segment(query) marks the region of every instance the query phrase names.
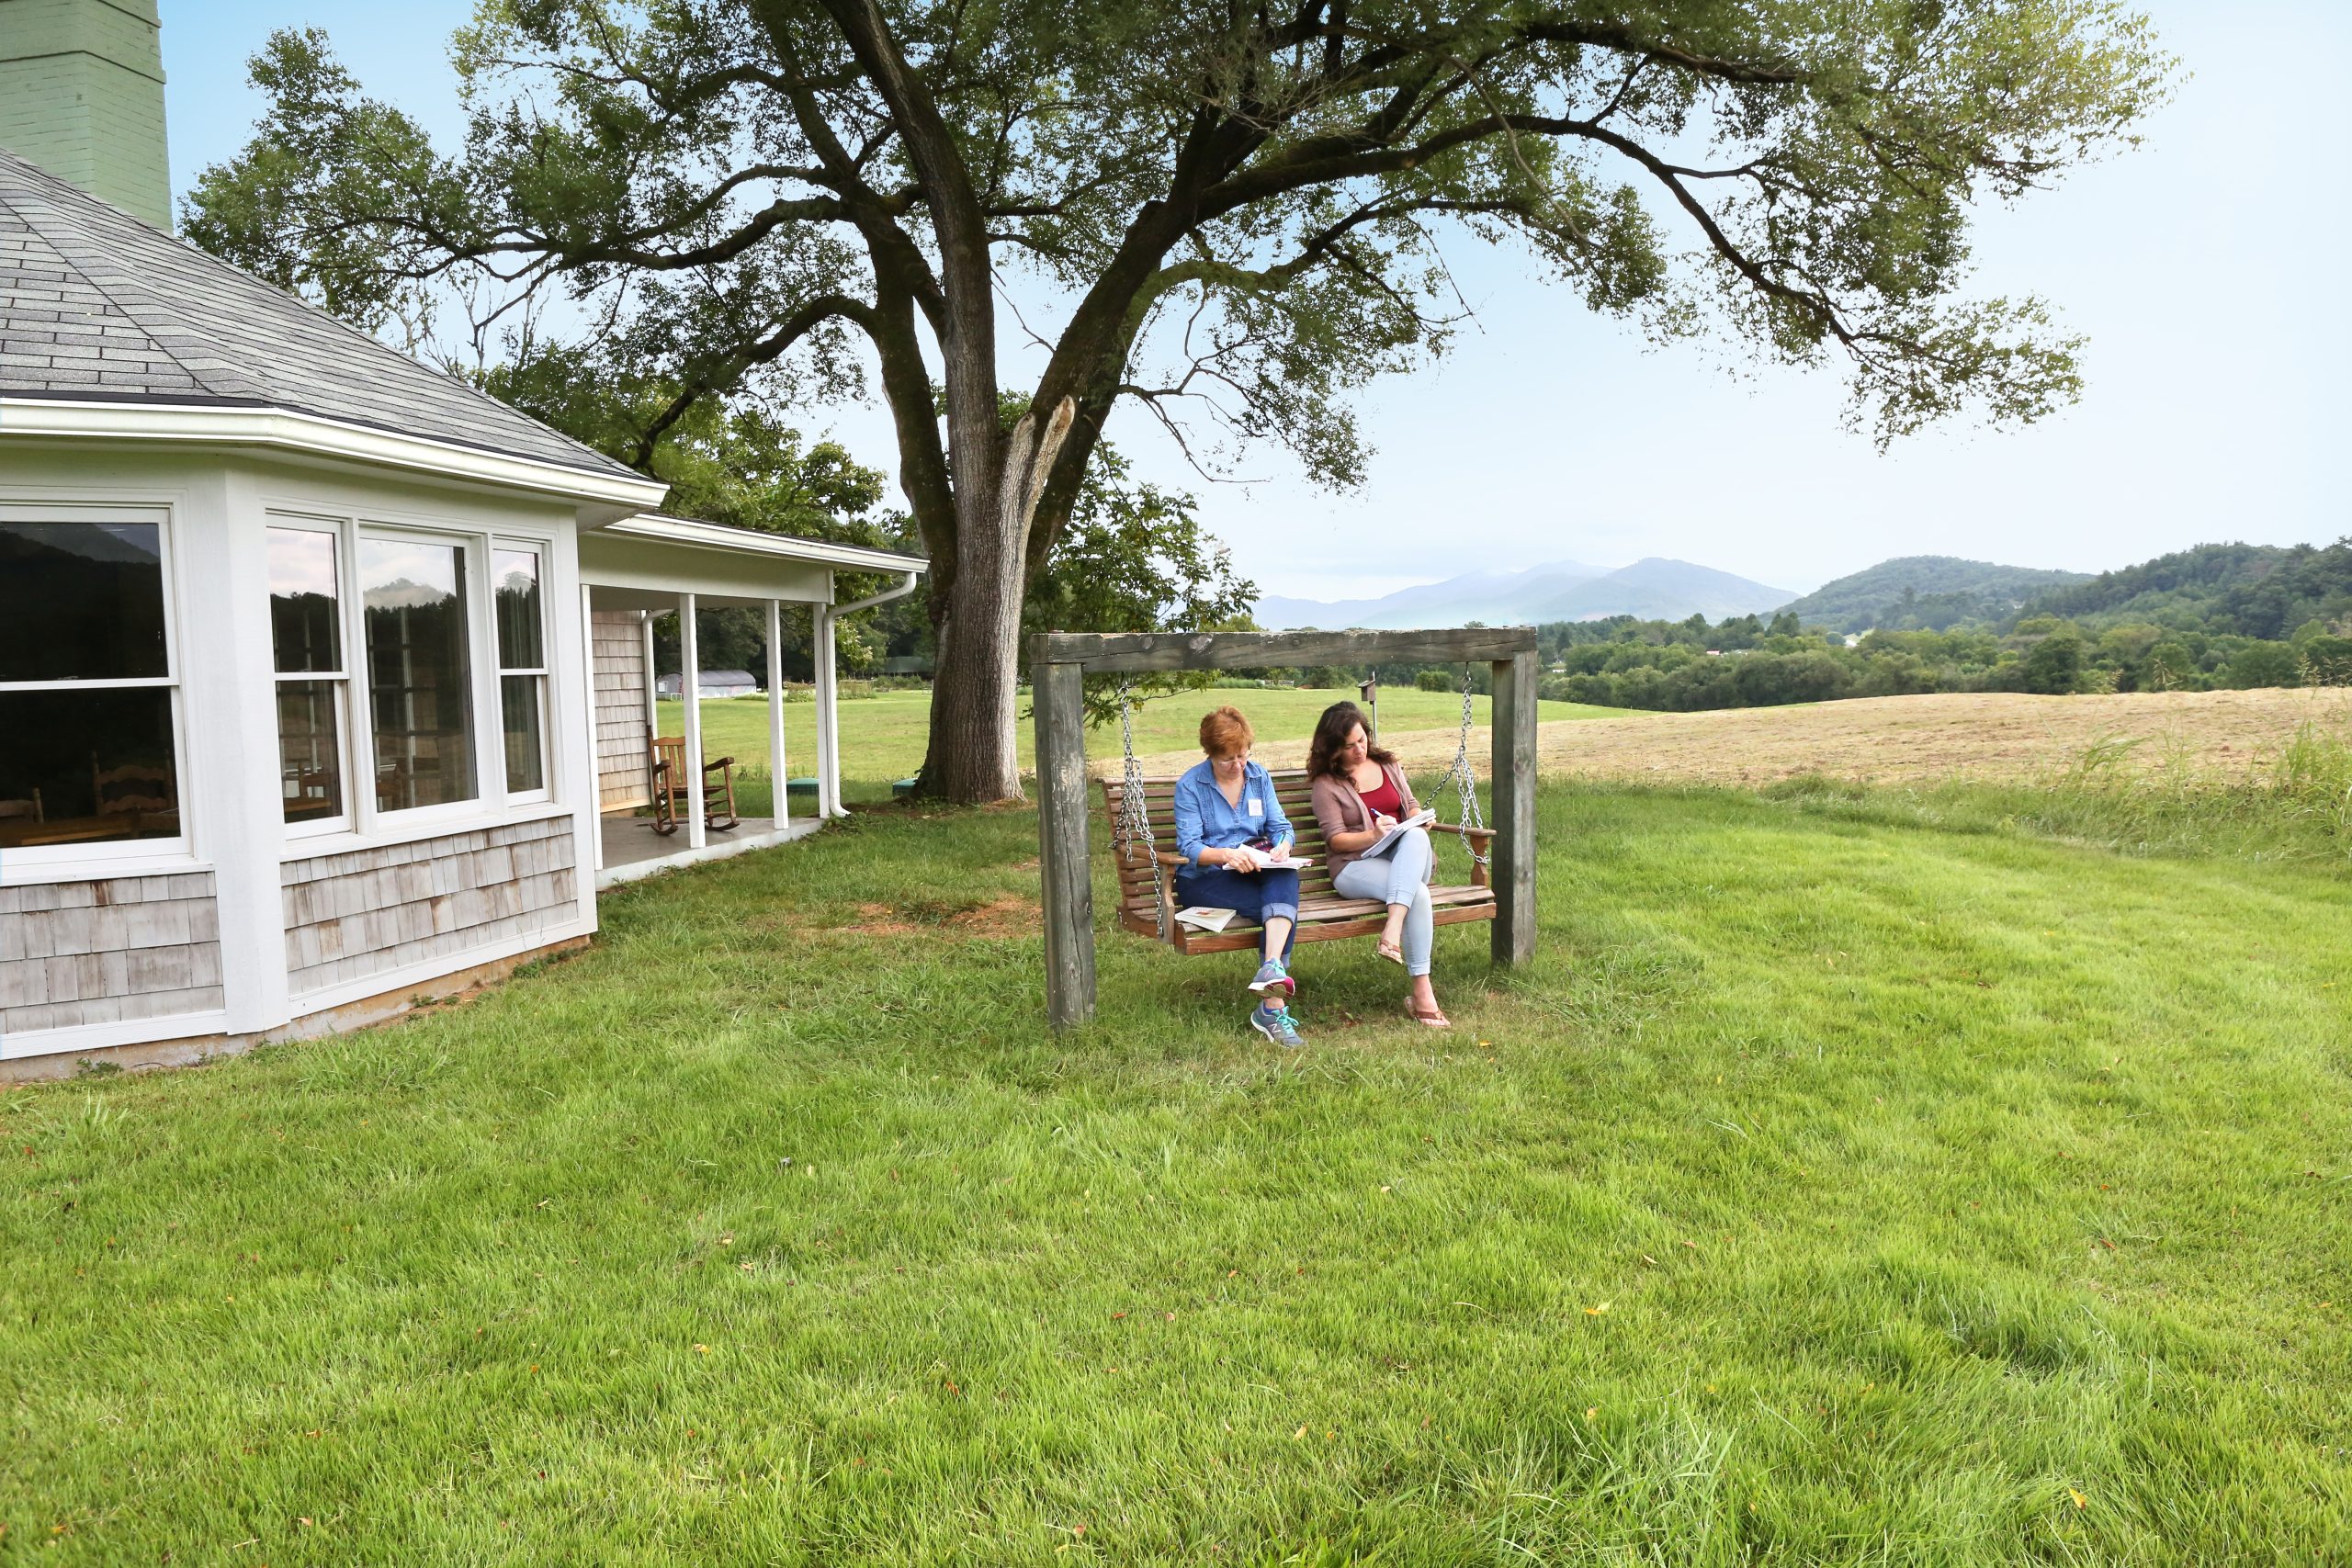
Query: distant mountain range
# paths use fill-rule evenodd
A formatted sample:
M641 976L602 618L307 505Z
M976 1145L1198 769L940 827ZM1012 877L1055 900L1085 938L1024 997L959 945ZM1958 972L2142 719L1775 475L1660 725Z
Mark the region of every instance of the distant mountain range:
M1259 600L1253 615L1267 629L1446 626L1476 621L1489 625L1529 625L1623 615L1679 621L1697 613L1711 620L1777 609L1796 594L1706 567L1663 558L1647 558L1614 571L1567 560L1512 571L1480 571L1405 589L1376 599L1323 602L1269 595Z
M2093 581L2086 573L2021 568L1942 556L1917 556L1891 559L1832 581L1785 606L1805 623L1842 633L1911 626L1942 629L1965 621L2002 621L2041 595Z

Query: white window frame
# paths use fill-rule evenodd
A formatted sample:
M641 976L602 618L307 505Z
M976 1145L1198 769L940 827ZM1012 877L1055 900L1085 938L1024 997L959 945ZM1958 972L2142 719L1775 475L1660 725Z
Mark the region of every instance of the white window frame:
M390 829L444 822L458 823L496 818L504 798L502 728L493 722L496 716L495 627L483 623L492 606L486 594L489 535L477 530L434 528L361 517L355 520L351 548L356 570L360 547L370 539L464 549L472 562L461 568L466 613L474 793L469 799L388 810L374 806L378 767L372 672L360 680L367 708L365 797L368 803L367 828ZM366 657L365 583L355 574L352 617L363 660Z
M503 798L510 806L547 802L554 799L555 768L550 694L552 681L551 551L545 542L526 537L498 536L489 540L487 586L491 615L490 643L497 682L498 773L502 791L505 782L503 682L508 677L529 676L537 678L537 733L541 784L533 790L504 792ZM496 620L495 557L501 551L529 553L535 558L539 622L540 663L536 667L505 666Z
M337 765L341 771L343 811L337 816L288 823L280 820L288 840L347 833L357 824L358 803L356 721L359 710L353 694L355 687L353 634L354 618L348 610L356 564L351 531L342 518L274 510L264 513L265 529L326 533L334 540L336 571L336 633L342 652L340 673L280 672L276 670L274 624L272 641L272 731L274 739L283 748L277 728L276 688L288 682L332 682L337 685Z
M183 682L174 507L168 502L93 502L67 500L47 502L0 500L0 523L122 523L157 526L166 671L165 676L30 682L0 681L0 695L39 692L163 688L169 691L175 792L178 803L179 832L174 835L1 849L13 883L19 874L63 868L86 868L100 875L116 863L194 860L194 840L189 831L193 812Z

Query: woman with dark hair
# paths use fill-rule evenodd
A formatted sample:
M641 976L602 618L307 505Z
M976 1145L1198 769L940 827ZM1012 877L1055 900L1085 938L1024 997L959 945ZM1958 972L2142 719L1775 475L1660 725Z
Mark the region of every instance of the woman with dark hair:
M1382 957L1402 964L1411 977L1406 1010L1419 1021L1434 1029L1451 1026L1436 999L1430 976L1433 939L1433 915L1428 886L1435 858L1426 829L1416 826L1396 834L1376 856L1365 852L1420 808L1392 753L1372 743L1363 711L1355 703L1341 701L1324 710L1314 732L1307 763L1314 809L1324 837L1335 889L1344 897L1381 900L1387 905L1387 922L1376 948Z

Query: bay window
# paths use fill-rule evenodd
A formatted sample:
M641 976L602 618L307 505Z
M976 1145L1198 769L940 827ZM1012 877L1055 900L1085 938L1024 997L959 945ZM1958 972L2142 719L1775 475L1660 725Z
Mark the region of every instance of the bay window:
M469 803L544 801L550 795L549 691L546 543L275 513L266 536L283 814L290 834L351 829L366 835L392 814L420 810L455 816Z
M153 509L0 506L0 849L181 839L182 831L177 750L177 678L174 668L164 518Z

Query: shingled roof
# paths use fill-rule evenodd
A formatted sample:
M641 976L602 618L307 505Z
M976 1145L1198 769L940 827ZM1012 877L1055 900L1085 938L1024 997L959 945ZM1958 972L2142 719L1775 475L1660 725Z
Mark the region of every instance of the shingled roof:
M643 476L224 263L110 207L0 148L0 397L279 409L607 477Z

